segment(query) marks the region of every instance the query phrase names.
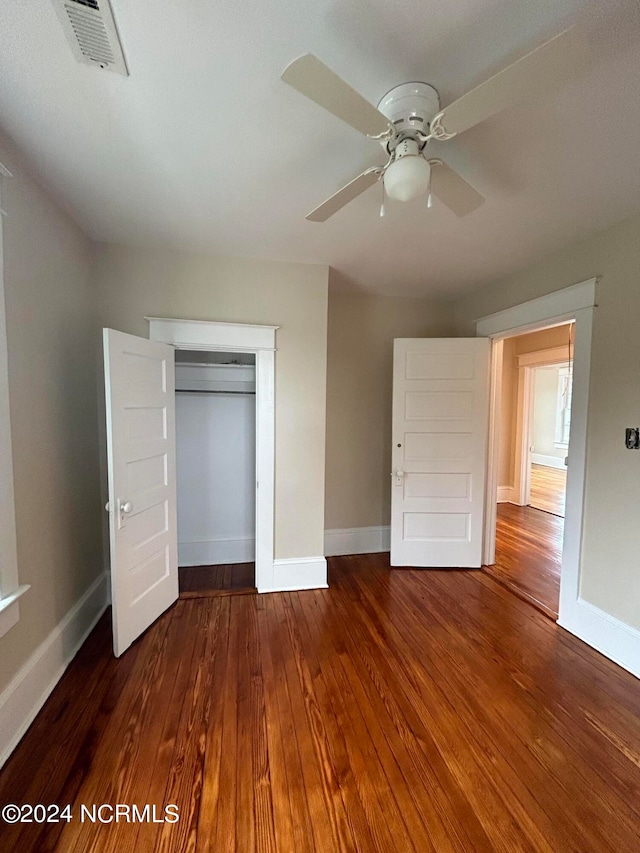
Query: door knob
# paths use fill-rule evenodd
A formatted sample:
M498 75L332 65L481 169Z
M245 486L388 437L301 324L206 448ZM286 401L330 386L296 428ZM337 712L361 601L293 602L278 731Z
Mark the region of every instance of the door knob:
M400 487L403 483L403 478L405 473L402 469L398 469L392 473L392 476L395 476L395 485Z
M126 517L132 512L133 508L133 504L129 501L123 501L118 499L117 503L118 509L118 528L121 529L125 526L126 522Z

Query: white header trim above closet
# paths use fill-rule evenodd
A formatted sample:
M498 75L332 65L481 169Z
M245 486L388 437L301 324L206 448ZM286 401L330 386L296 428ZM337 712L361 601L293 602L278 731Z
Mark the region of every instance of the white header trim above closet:
M151 317L145 317L150 325L149 335L150 339L172 344L176 347L190 350L207 349L242 352L247 351L275 350L275 333L280 326L253 325L197 320L185 320Z

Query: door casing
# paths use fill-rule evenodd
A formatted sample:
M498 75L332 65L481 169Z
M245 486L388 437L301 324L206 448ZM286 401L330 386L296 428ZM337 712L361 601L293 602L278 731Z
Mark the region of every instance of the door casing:
M558 623L568 628L579 621L581 554L584 524L587 429L591 359L592 328L596 301L597 277L477 320L476 335L492 338L492 350L490 384L489 446L483 558L484 564L489 565L495 561L495 539L497 508L498 423L501 391L501 355L502 341L506 338L574 320L575 324L573 374L572 420L567 473L566 508L562 554L559 611Z
M272 591L274 587L274 511L275 458L275 336L278 326L251 325L197 320L183 320L168 318L147 317L150 339L174 345L175 349L224 352L247 352L255 355L256 369L256 458L255 581L258 592Z

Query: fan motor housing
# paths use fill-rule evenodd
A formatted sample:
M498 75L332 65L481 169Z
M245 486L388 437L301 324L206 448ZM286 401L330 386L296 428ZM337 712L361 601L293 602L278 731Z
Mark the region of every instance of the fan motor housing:
M396 133L394 140L384 142L385 147L395 148L396 144L406 137L415 137L416 131L423 134L428 135L431 121L440 111L440 104L438 92L434 87L423 82L412 82L399 85L390 90L380 101L377 106L378 110L385 115L394 126Z

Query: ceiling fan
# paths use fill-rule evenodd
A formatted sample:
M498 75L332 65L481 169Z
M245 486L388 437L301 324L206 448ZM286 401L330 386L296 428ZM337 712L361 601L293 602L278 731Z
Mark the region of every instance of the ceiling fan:
M434 195L458 216L466 216L484 203L485 199L454 170L440 159L426 157L427 144L432 140L447 141L524 97L543 94L560 84L575 68L583 46L575 27L571 27L538 47L442 109L436 88L424 82L405 83L391 89L375 107L311 53L293 61L282 74L282 80L326 110L383 146L388 158L384 165L371 167L352 180L306 216L307 220L319 222L325 221L367 189L382 179L386 196L399 201L408 201L427 192L429 208Z

